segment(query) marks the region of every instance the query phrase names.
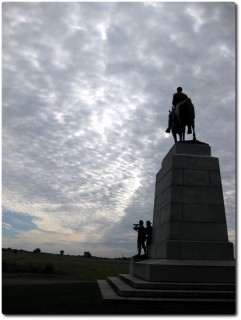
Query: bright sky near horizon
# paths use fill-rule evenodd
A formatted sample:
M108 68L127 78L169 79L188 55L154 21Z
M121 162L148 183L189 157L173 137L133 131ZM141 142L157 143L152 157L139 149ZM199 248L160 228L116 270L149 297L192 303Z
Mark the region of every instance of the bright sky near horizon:
M174 144L173 137L165 133L172 96L178 86L192 99L196 113L196 129L197 139L211 145L212 155L219 158L222 178L229 237L230 241L235 242L236 126L236 85L235 81L236 5L231 2L42 2L3 2L2 7L2 221L2 246L30 250L40 247L42 251L57 253L62 249L67 254L82 254L86 250L97 256L113 257L130 256L136 253L136 235L131 226L140 220L152 220L154 200L155 177L161 166L162 159Z

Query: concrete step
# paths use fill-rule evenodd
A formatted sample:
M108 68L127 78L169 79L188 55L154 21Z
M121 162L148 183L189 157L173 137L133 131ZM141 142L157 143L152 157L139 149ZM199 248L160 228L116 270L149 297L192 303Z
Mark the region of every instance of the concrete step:
M234 299L221 299L223 298L211 299L207 298L207 299L198 298L192 299L194 298L179 298L181 297L176 298L170 297L166 298L154 297L131 297L121 296L117 294L117 293L108 282L107 280L97 280L98 285L102 296L102 299L106 302L127 302L150 303L157 303L161 306L163 305L159 303L168 303L174 306L178 303L185 304L192 306L195 304L202 306L206 306L212 304L223 306L232 304L236 303Z
M119 296L126 297L138 297L161 298L190 298L194 299L198 298L207 299L235 299L235 294L231 291L221 291L199 290L174 290L150 289L137 289L132 287L128 284L118 277L107 277L107 281L111 286L115 290Z
M105 301L118 300L123 300L123 298L117 294L114 290L106 280L97 280L98 285L102 295L102 297ZM125 297L124 301L126 299Z
M119 274L119 278L128 284L132 287L138 289L151 289L172 290L200 290L221 291L235 291L235 284L231 284L219 283L215 284L211 283L171 283L151 282L141 279L130 274Z

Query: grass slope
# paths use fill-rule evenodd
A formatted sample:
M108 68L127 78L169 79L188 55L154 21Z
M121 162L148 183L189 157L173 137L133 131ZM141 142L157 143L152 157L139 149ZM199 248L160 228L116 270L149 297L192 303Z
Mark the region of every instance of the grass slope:
M110 259L90 258L75 256L64 256L49 254L18 253L9 252L3 252L2 259L4 266L3 270L8 271L3 273L3 278L44 278L78 280L89 280L104 279L108 276L114 276L120 273L128 273L129 267L129 261L127 260ZM46 273L37 271L43 271L45 267L50 265L53 266L54 272Z

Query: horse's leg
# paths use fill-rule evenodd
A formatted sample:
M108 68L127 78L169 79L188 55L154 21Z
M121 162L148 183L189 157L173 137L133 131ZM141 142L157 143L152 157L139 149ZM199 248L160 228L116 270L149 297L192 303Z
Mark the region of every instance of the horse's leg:
M193 140L196 141L195 127L194 125L192 126L193 132Z
M169 114L168 123L168 127L165 132L170 133L172 122L171 116ZM169 112L170 112L170 111L169 110Z
M184 127L181 132L182 132L182 140L185 141L185 127Z
M175 142L176 144L177 140L176 133L173 132L174 143Z

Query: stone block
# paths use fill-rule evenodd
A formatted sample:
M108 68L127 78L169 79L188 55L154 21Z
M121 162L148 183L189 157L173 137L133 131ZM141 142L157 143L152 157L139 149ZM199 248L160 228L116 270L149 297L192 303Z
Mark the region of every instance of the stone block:
M226 223L217 223L203 222L181 221L171 221L158 225L153 226L153 230L152 241L153 243L158 242L162 240L183 240L206 241L228 241L227 228Z
M222 189L220 188L208 187L210 188L203 187L181 186L172 186L171 191L166 191L161 195L164 202L166 205L168 202L177 203L197 204L204 205L202 204L208 205L206 204L219 205L224 205L224 203Z
M156 208L154 211L155 213L153 217L153 226L155 225L159 225L163 223L168 222L170 219L170 205L167 205L161 208Z
M222 189L222 185L220 171L209 171L209 175L210 185L212 187L221 187Z
M169 239L178 240L182 240L217 241L228 241L227 231L227 227L225 223L218 223L200 222L178 221L171 221L169 227ZM160 234L162 230L162 224L160 227Z
M158 196L159 195L169 187L171 186L172 182L172 173L173 172L169 171L157 182L159 183L156 183L156 187L155 196Z
M181 206L182 208L182 212L181 210L177 211L176 209L172 210L172 214L171 219L176 220L199 222L209 222L226 223L226 220L224 207L223 203L219 205L209 204L192 204L186 203Z
M165 240L158 243L153 244L148 247L148 254L150 258L157 259L175 259L188 260L192 259L203 260L234 260L233 244L229 242L201 241L183 241L169 240Z
M162 240L170 239L170 223L168 222L157 226L153 226L152 238L152 242L158 242Z
M209 185L209 171L205 170L188 169L184 169L184 174L183 185L194 186L203 186L208 187ZM175 170L177 170L176 168Z
M154 210L159 209L163 207L169 203L170 203L171 199L171 191L173 191L169 188L167 189L166 189L161 193L158 194L155 198Z
M154 212L153 221L153 226L162 224L171 221L181 221L204 222L213 222L226 223L226 220L224 206L222 205L203 204L201 207L199 203L195 204L191 204L185 203L184 204L178 203L171 203L161 208L157 208Z
M192 155L196 155L211 156L211 149L209 145L204 143L202 144L196 143L198 144L196 144L189 142L185 141L187 142L179 142L177 143L170 149L169 154L183 154L188 155L188 154Z
M210 260L186 260L164 259L149 259L138 262L134 262L132 269L133 271L132 275L148 281L156 281L166 283L213 283L235 283L235 261L231 260L222 261Z
M215 170L219 171L219 163L218 158L212 157L206 157L186 155L172 155L172 160L169 164L170 167L173 168L191 169L198 170L211 170L215 171Z
M183 185L185 182L184 170L182 169L177 168L173 168L171 172L171 183L169 184L174 185Z
M156 208L156 210L154 210L153 223L153 225L159 225L170 221L171 220L182 220L183 214L183 205L178 203L174 203L172 204L168 204L163 207L159 208Z

